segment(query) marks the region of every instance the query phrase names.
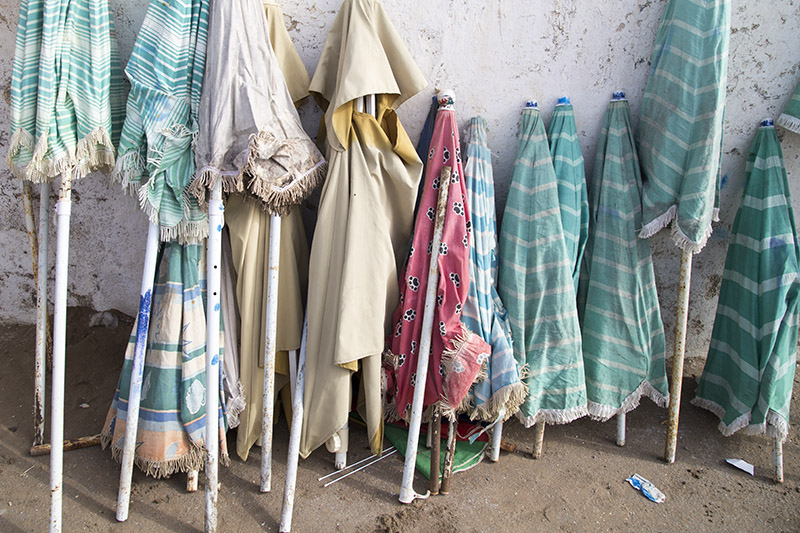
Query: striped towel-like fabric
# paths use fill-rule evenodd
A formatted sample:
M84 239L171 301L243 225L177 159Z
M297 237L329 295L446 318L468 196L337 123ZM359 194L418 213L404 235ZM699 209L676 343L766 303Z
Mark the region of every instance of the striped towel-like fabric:
M800 134L800 85L799 83L790 99L784 108L783 111L776 122L776 124L792 132Z
M488 378L475 384L471 392L470 418L491 421L501 416L505 420L518 410L527 393L525 386L520 379L519 367L513 353L510 327L505 309L496 289L497 271L497 243L494 184L490 151L487 145L487 124L481 116L470 119L464 173L472 236L470 247L470 288L462 313L462 322L491 346L491 356L487 363Z
M556 179L543 122L537 108L527 108L522 111L518 137L518 151L500 234L499 292L507 309L512 331L514 355L521 367L526 368L529 394L518 413L520 420L528 427L538 422L550 424L567 423L588 413L580 330L572 272L573 264L567 253L560 212Z
M206 245L182 245L167 242L161 253L154 291L141 395L135 462L146 474L159 478L178 472L201 469L204 465L206 366L206 329L205 308L206 294L205 265ZM102 432L103 446L111 445L114 459L121 460L126 428L130 382L136 339L136 324L134 324L117 388ZM220 453L224 462L228 457L225 437L226 425L224 392L220 387ZM223 335L221 331L219 357L223 357Z
M200 208L196 199L185 190L196 171L192 143L198 131L197 118L204 72L208 24L209 0L152 0L150 4L125 71L131 83L126 117L119 146L119 156L111 179L121 183L129 193L138 195L141 206L152 222L160 224L160 240L176 240L182 243L197 243L208 235L208 215Z
M582 272L579 299L589 412L593 419L606 420L621 412L627 412L637 407L643 394L661 406L667 406L668 390L665 365L665 336L661 318L649 240L638 238L637 232L641 225L641 178L627 99L615 99L608 106L599 141L593 176L589 184L590 225Z
M766 125L759 129L748 158L744 194L732 228L709 352L693 404L708 409L720 418L719 431L728 436L741 429L750 434L764 434L784 440L788 433L790 403L795 373L800 286L800 252L782 152L774 127Z
M550 151L557 180L562 222L569 257L573 262L573 279L577 293L581 265L588 232L588 203L584 162L578 137L573 108L568 98L562 98L554 109L549 128Z
M731 11L730 0L705 1L691 0L669 0L656 39L650 74L643 99L639 135L639 155L644 176L643 191L643 226L641 236L647 238L674 221L672 235L677 245L683 249L695 253L702 249L711 233L711 222L717 220L720 164L722 148Z
M125 97L113 18L106 0L21 0L11 84L11 135L6 162L15 176L37 182L47 182L75 169L73 177L79 178L94 170L111 171L115 161L114 145L118 140L124 111Z

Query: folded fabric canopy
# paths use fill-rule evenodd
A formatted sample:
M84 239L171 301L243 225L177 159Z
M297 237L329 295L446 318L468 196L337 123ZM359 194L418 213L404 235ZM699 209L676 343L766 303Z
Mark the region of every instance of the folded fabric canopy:
M351 374L360 368L368 436L373 453L381 450L383 417L380 393L380 367L385 337L390 327L391 314L398 302L397 276L411 231L413 211L422 165L394 109L426 86L424 78L377 0L345 0L327 37L310 89L324 110L329 171L322 190L309 267L308 327L304 415L300 453L304 457L339 432L347 423L351 402ZM376 117L356 111L356 98L376 94Z
M771 121L764 121L759 129L748 157L743 197L732 228L709 352L693 404L709 410L720 418L719 429L726 437L743 428L749 434L766 434L784 440L788 433L790 403L795 373L800 295L800 249L780 143Z
M581 277L578 304L581 320L589 415L596 420L606 420L619 413L624 413L636 408L642 395L648 396L660 406L666 406L668 399L665 359L665 341L649 241L636 237L642 221L641 195L641 176L635 147L629 106L622 93L616 93L607 110L600 136L592 179L589 183L589 231Z
M657 36L652 58L650 75L643 99L638 141L643 175L643 225L641 236L647 238L674 221L672 233L675 242L683 249L696 253L702 249L711 233L711 222L717 220L720 164L722 149L730 29L731 1L699 2L695 0L670 0L665 9Z

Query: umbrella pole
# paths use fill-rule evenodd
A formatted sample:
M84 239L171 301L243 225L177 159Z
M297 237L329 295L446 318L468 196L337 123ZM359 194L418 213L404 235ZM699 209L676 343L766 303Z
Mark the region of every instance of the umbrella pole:
M264 379L262 413L260 492L269 492L271 488L272 445L274 410L274 393L277 315L281 224L281 216L271 214L270 221L269 253L268 262L268 285L267 296L264 371Z
M546 425L544 421L541 421L536 424L535 429L535 435L533 454L532 454L534 459L538 459L542 457L543 453L543 442L545 430L545 425Z
M440 455L441 433L441 414L437 411L432 415L432 419L429 425L429 430L428 434L431 440L430 451L431 455L430 468L430 493L434 495L438 494L440 489L440 479L439 475L440 469Z
M219 423L220 354L219 345L220 338L221 242L224 223L224 209L222 198L221 183L218 179L211 191L208 204L209 232L207 247L207 290L206 323L206 425L205 437L206 451L205 471L206 475L205 498L205 532L210 533L217 531L218 470L219 444L220 436Z
M187 473L187 477L186 492L196 492L198 489L198 470L189 470Z
M773 460L775 468L776 475L775 479L777 483L784 483L783 456L783 440L779 437L775 437L773 440Z
M617 431L616 442L619 447L624 447L626 442L626 413L621 412L617 414Z
M44 444L44 426L46 374L46 364L48 337L48 324L49 320L47 295L48 273L48 239L49 197L50 187L49 183L41 183L40 192L38 242L36 254L36 266L34 270L34 278L37 290L37 312L35 362L34 434L34 446Z
M399 502L408 504L418 498L427 498L429 494L419 495L413 489L413 482L426 383L428 371L428 363L433 325L436 297L439 275L438 264L439 248L442 237L450 183L451 179L451 167L443 167L440 179L440 186L431 248L432 252L429 267L422 326L420 341L420 347L416 370L417 379L413 396L403 474Z
M305 379L307 321L304 323L299 359L297 366L297 373L296 382L292 384L294 392L292 403L292 418L287 460L285 484L279 532L286 533L291 530L299 455L300 440L302 428Z
M288 352L289 358L289 380L290 400L294 406L295 391L297 382L298 362L297 356L298 356L297 350L292 350Z
M141 286L139 307L137 319L136 340L131 372L131 381L128 402L120 479L116 513L116 520L125 521L128 515L132 475L135 452L141 394L143 370L148 336L152 293L159 247L159 225L150 221L148 229L147 240Z
M454 419L449 421L448 426L447 446L444 458L444 463L441 486L440 489L440 494L444 495L448 495L450 491L451 480L455 449L455 431L457 424L457 420Z
M492 436L491 445L489 452L489 460L492 462L498 462L501 446L502 439L503 423L502 421L498 421L495 426L492 432Z
M683 250L681 256L681 263L679 283L678 306L676 320L674 351L670 391L668 427L665 454L665 460L669 463L674 463L676 454L677 438L685 349L686 333L691 278L692 252Z

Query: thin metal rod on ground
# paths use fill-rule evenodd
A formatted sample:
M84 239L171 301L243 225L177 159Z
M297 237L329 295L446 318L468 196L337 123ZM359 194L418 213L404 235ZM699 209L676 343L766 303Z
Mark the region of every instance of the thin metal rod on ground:
M543 451L543 442L545 430L546 425L544 421L541 421L536 424L535 428L534 443L533 453L532 454L534 459L538 459L542 457Z
M457 423L457 420L450 420L448 424L448 431L447 446L444 458L444 464L440 489L440 494L444 495L448 495L450 491L452 472L456 442L455 435Z
M271 491L272 457L272 446L274 411L274 394L277 318L278 291L280 255L281 216L271 214L270 221L267 302L265 321L265 336L264 379L262 402L261 459L260 492L267 492Z
M124 438L122 461L116 513L116 520L125 521L128 516L131 488L131 484L139 417L143 370L148 336L152 293L159 247L159 225L151 221L149 224L141 285L139 309L137 317L136 338L131 373L131 379L129 392L126 430Z
M617 427L616 444L621 447L625 446L626 442L626 413L621 412L616 415L617 421Z
M437 410L433 415L429 427L429 434L431 442L430 451L431 455L430 460L430 492L433 496L439 493L440 483L440 458L441 436L441 415Z
M299 359L296 369L296 380L293 386L292 417L287 462L285 483L279 530L282 533L288 533L291 529L299 456L300 441L304 408L303 404L305 384L305 372L307 329L307 321L304 321Z
M683 250L681 254L681 261L675 331L674 353L672 361L672 373L670 387L670 393L668 427L665 451L665 459L667 463L674 463L676 454L678 428L683 371L685 350L686 332L691 279L692 252Z
M445 165L442 169L434 229L434 233L431 248L432 252L429 267L420 341L420 349L416 369L417 381L415 385L409 422L409 429L399 501L407 504L418 498L426 498L428 494L422 496L413 491L413 482L425 389L428 371L428 363L434 319L434 308L439 277L438 262L439 249L442 237L452 168Z
M206 317L206 421L205 436L206 446L205 469L206 478L205 495L205 533L212 533L217 530L218 466L220 433L219 428L219 404L220 370L221 366L219 344L220 340L221 262L222 231L224 224L224 209L222 198L221 183L218 179L211 191L208 204L209 234L207 242L207 294Z
M358 466L363 463L383 454L373 454L357 462L347 466L345 469L339 471L335 471L318 478L318 481L321 481L337 474L341 474L342 472ZM395 449L393 446L381 452L384 453Z
M390 452L386 453L366 464L354 470L352 470L337 478L323 485L323 487L327 487L350 476L351 475L360 471L380 461L381 461L397 452L396 448Z
M63 440L63 451L70 451L100 445L101 441L100 433L95 435L82 437L75 439ZM43 444L35 445L31 447L29 452L32 457L46 455L51 453L51 443L45 443Z

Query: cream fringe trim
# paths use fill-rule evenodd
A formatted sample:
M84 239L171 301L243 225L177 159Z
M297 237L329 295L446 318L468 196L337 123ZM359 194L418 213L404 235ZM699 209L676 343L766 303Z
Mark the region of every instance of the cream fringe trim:
M538 411L535 415L527 417L522 414L522 410L517 412L517 419L528 429L536 424L543 422L549 425L558 425L570 423L589 414L586 404L570 408L561 410L555 410L543 409Z
M228 426L228 429L232 429L240 425L240 420L239 415L246 407L246 399L243 387L240 381L237 381L235 395L230 399L226 405L226 418Z
M140 188L142 184L140 180L143 175L146 164L144 159L141 155L140 150L134 150L118 156L114 170L110 175L110 179L112 183L119 183L128 195L138 198Z
M157 461L144 459L135 453L134 464L147 475L156 479L167 478L179 472L188 472L192 470L202 470L205 463L205 446L191 443L190 450L179 458L161 461ZM104 450L111 445L112 458L116 461L121 463L123 452L123 446L112 442L112 436L104 431L101 435L101 446ZM230 459L228 453L220 453L220 463L224 466L230 466Z
M148 184L139 187L138 192L140 208L146 215L150 221L160 225L160 240L163 242L172 241L176 241L180 244L198 244L204 239L208 237L209 227L207 216L200 220L192 221L188 219L190 210L189 205L190 199L185 189L183 193L183 215L181 220L175 226L165 226L160 223L159 208L150 202L148 193L152 182L148 182Z
M256 178L252 179L247 188L249 192L261 200L263 210L268 212L272 215L286 216L294 206L301 203L325 180L328 170L328 162L323 160L304 173L293 177L291 183L283 187L279 187L276 183ZM243 173L249 170L246 164Z
M94 171L109 172L114 168L115 160L115 150L108 131L101 127L97 127L78 141L74 154L67 153L55 159L46 157L49 147L48 134L43 134L36 142L30 133L22 129L18 129L11 137L9 150L6 161L13 174L18 177L36 183L50 182L74 169L78 170L72 178L78 179ZM32 152L31 160L23 166L16 163L15 160L22 149Z
M522 382L517 382L506 386L497 391L485 402L478 406L471 405L471 410L469 414L470 419L491 422L497 420L504 408L504 411L501 422L504 422L516 413L524 402L528 394L528 387L526 383Z
M706 229L700 241L696 242L690 239L678 226L677 220L678 205L672 205L666 212L643 227L639 232L639 237L644 239L649 238L654 235L667 226L672 223L671 235L676 245L681 249L696 254L704 248L713 232L713 228L710 224ZM712 221L719 222L719 208L714 208L712 215Z
M588 414L592 420L604 422L621 413L626 413L635 409L639 406L640 400L642 396L648 397L660 407L666 408L669 402L669 395L663 395L658 391L647 381L643 381L629 396L625 398L619 408L588 401Z
M800 118L784 113L782 113L776 122L777 125L782 127L790 131L795 133L800 134Z
M678 207L677 205L673 205L663 214L644 226L642 228L639 233L639 237L644 239L649 238L657 233L670 224L677 216Z
M783 442L788 437L789 423L780 415L771 409L768 410L765 423L757 424L750 424L751 418L751 411L737 417L731 424L727 425L721 420L725 417L726 411L722 406L717 403L707 399L696 397L691 400L692 405L708 410L720 419L718 429L724 436L728 437L741 430L748 435L766 435L771 438L778 438Z

